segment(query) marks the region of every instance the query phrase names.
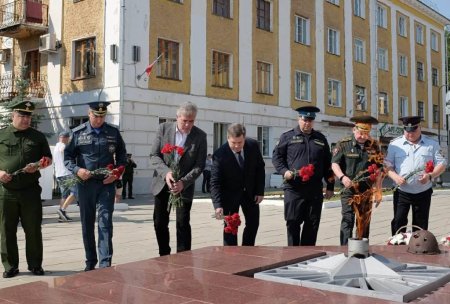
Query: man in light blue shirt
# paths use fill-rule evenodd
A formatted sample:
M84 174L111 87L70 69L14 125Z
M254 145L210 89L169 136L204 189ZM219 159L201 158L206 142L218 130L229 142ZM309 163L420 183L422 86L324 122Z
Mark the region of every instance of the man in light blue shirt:
M385 163L388 170L388 175L394 182L398 186L394 192L393 202L394 212L394 217L391 223L392 236L403 226L408 225L408 215L410 207L412 207L413 220L412 224L418 226L423 229L427 230L432 191L432 179L437 177L445 171L446 165L446 161L441 152L438 142L422 134L420 124L421 116L409 116L400 118L404 126L404 135L393 140L389 145ZM432 161L434 168L432 172L425 172L426 162Z

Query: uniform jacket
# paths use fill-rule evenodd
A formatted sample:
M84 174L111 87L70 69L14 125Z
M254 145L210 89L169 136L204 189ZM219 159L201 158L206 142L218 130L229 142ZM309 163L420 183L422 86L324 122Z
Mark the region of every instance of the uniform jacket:
M100 129L99 135L93 129L88 121L73 129L73 134L72 139L64 151L64 161L65 165L72 173L76 174L80 168L84 168L88 170L93 170L105 167L110 164L114 164L117 166L126 165L126 147L119 130L115 127L105 122Z
M323 134L314 130L308 135L301 132L300 127L299 126L282 134L278 143L273 152L272 162L278 173L284 176L285 172L289 170L298 170L309 164L313 164L315 169L314 174L309 181L303 182L297 177L288 181L284 186L297 191L301 185L308 185L315 186L314 190L322 189L322 178L327 184L327 190L334 190L333 173L331 169L331 154L328 142Z
M243 149L244 155L244 169L242 170L239 165L235 155L227 142L214 152L213 159L213 164L211 172L211 195L214 208L222 208L225 206L237 205L243 201L254 202L254 197L257 195L263 196L265 184L265 164L260 151L257 141L246 137Z
M189 199L193 199L194 191L195 181L202 173L205 165L205 161L207 154L207 148L206 133L194 125L186 140L184 148L184 153L179 160L180 173L181 179L184 184L184 188L182 192L182 197ZM161 150L165 144L175 145L176 122L167 122L160 125L154 141L151 148L150 157L150 162L154 169L153 177L151 182L152 194L157 195L163 190L166 183L165 178L170 169L167 156L162 154Z
M0 169L9 173L13 173L18 170L24 168L27 164L37 162L43 157L53 158L46 138L44 134L32 128L31 127L25 130L18 130L11 125L10 125L0 130ZM5 188L14 190L25 189L34 184L38 184L38 179L41 176L39 170L34 173L21 173L13 176L13 179L9 182L3 185Z

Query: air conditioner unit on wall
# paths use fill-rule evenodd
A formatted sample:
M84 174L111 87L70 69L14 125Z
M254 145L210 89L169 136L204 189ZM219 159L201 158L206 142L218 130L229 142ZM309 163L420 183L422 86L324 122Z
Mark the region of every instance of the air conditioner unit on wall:
M10 53L11 53L11 49L0 49L0 63L4 64L8 62L9 61Z
M44 53L53 53L57 52L57 44L56 37L54 33L50 33L48 34L47 34L40 36L39 41L39 52Z

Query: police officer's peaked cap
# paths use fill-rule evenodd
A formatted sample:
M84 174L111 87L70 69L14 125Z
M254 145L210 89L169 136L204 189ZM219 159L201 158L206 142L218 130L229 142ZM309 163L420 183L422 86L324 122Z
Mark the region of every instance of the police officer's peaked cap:
M96 102L92 102L88 103L89 106L94 115L99 116L105 116L107 113L107 106L111 103L109 102L102 101L98 101Z
M304 106L296 109L295 111L297 111L300 117L305 118L313 119L314 120L317 112L320 112L320 109L316 107L312 106Z
M355 127L360 131L366 132L370 132L372 125L375 125L379 123L377 119L371 116L367 115L363 115L359 116L355 116L349 119L353 122L355 123Z
M19 113L23 115L31 115L33 112L35 108L35 106L31 101L27 100L21 100L9 105L8 108Z
M401 120L403 123L404 129L409 132L412 131L414 131L420 123L422 118L421 116L404 116L406 117L402 117L398 120Z
M59 133L59 137L67 137L65 138L70 137L70 133L66 131L61 132Z

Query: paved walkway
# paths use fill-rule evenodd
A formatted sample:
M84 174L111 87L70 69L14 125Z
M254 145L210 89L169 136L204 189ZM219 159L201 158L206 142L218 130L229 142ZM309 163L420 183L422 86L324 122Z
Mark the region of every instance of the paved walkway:
M46 271L46 275L42 277L31 276L26 270L24 237L23 230L19 227L18 237L21 263L19 267L22 272L16 277L11 279L0 278L0 288L39 280L43 280L53 284L53 278L79 272L84 269L84 252L81 234L81 228L78 212L72 212L68 214L74 218L74 222L68 223L58 223L56 213L48 213L52 207L45 207L43 224L44 250L44 262L43 266ZM137 196L135 200L129 200L123 201L130 204L128 210L114 212L114 248L113 265L146 259L158 256L158 249L152 221L153 208L151 196ZM204 197L198 197L194 202L191 213L191 219L193 239L192 245L193 249L214 245L222 245L222 223L212 218L213 210L210 198ZM261 219L256 244L262 246L282 246L286 245L285 223L283 217L283 200L279 197L265 198L261 206ZM442 236L450 234L450 190L436 190L432 200L429 230L434 233L439 240ZM322 214L322 218L317 245L339 245L340 207L340 202L328 202ZM390 234L390 223L392 216L392 204L390 196L386 196L380 206L374 211L371 227L371 244L385 244ZM175 226L174 217L171 217L170 228L172 249L175 247ZM241 226L239 238L241 240L242 227Z

